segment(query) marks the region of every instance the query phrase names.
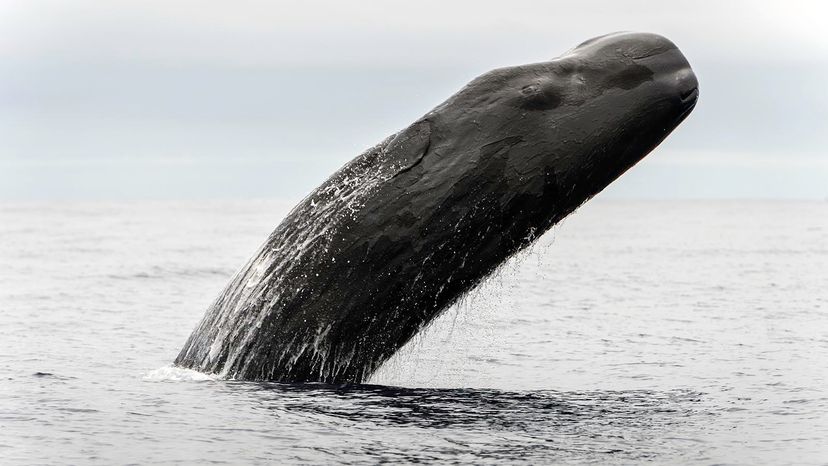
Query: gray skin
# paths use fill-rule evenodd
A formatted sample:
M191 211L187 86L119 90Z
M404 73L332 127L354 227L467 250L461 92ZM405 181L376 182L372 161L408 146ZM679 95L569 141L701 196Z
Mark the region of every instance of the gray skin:
M617 33L591 39L552 61L497 69L476 78L456 94L406 128L355 158L297 205L215 301L174 362L180 366L239 379L295 382L362 383L388 358L455 301L491 274L497 267L597 193L653 150L692 111L698 95L697 81L686 59L671 41L655 34Z

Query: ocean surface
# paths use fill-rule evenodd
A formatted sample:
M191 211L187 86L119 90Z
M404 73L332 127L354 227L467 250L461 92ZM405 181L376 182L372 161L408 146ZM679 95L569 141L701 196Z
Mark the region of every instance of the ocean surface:
M362 386L295 385L225 381L169 366L212 300L292 206L284 202L2 203L0 211L0 464L273 464L414 462L526 464L828 464L828 202L702 201L626 202L597 199L579 210L443 316Z

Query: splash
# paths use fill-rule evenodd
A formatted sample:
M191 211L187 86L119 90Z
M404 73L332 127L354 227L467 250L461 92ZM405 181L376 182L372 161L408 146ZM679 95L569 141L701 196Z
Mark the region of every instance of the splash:
M143 376L143 380L148 381L206 381L212 381L217 380L216 376L192 370L171 365L168 365L148 372Z

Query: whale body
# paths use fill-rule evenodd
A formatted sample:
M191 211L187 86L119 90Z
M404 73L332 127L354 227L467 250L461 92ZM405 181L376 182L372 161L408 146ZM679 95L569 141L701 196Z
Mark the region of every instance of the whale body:
M694 108L698 95L698 82L686 59L672 42L656 34L616 33L589 40L551 61L495 69L477 78L408 127L391 136L349 162L296 206L216 299L175 360L176 365L238 379L295 382L359 383L365 381L377 368L439 314L492 273L501 264L600 191L654 149Z

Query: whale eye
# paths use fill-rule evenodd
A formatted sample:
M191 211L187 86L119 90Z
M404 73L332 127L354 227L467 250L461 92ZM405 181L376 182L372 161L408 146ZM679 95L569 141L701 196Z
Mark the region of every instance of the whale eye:
M542 85L539 83L533 83L523 87L521 90L520 108L532 111L553 109L559 106L562 102L562 98L559 92L551 85Z
M540 86L537 84L532 84L525 86L521 89L521 93L525 96L531 96L536 94L539 92Z

